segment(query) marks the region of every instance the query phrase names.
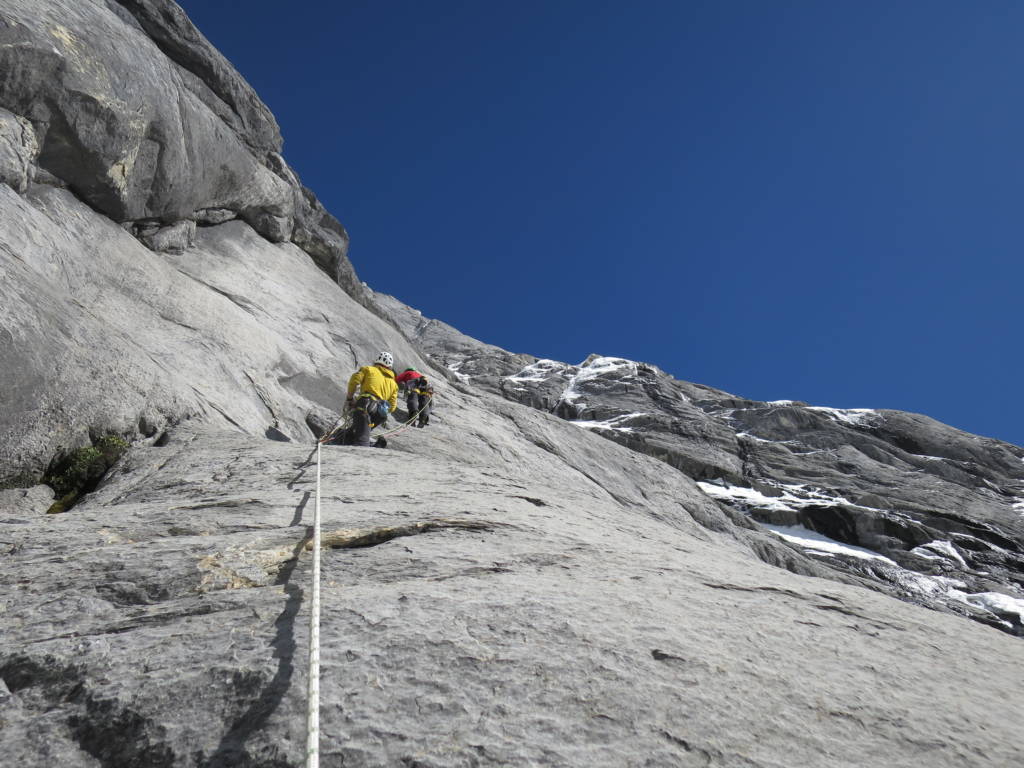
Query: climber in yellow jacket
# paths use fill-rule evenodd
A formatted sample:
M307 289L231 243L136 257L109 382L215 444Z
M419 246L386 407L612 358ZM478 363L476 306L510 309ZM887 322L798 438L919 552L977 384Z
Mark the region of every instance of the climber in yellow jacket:
M359 368L350 378L347 391L347 403L352 412L352 425L343 436L342 443L351 445L370 446L370 429L386 422L387 416L397 408L398 387L393 370L393 357L388 351L382 351L373 365ZM378 439L378 443L382 447L387 444Z

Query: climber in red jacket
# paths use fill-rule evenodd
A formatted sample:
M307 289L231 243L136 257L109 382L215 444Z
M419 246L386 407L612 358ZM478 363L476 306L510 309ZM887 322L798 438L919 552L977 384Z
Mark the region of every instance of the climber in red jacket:
M410 421L418 415L417 427L423 428L429 423L429 415L433 393L433 389L426 377L421 374L414 369L409 368L396 377L396 381L407 393L407 402L408 417Z

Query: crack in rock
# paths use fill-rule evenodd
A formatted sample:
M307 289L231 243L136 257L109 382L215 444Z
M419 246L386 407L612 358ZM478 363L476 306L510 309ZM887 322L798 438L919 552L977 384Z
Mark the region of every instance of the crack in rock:
M534 505L538 507L544 507L548 506L548 503L538 498L531 497L522 495L512 495L511 498L516 498L524 500L529 502Z
M750 586L727 583L703 582L705 586L717 589L747 592L772 592L786 595L803 600L807 600L811 599L809 596L792 590L768 586Z
M308 530L298 545L286 544L268 549L252 549L242 546L205 556L196 565L203 575L196 591L203 593L211 591L267 587L278 578L284 565L296 558L298 552L312 550L312 533ZM499 527L513 527L505 523L438 518L399 525L337 530L323 533L321 540L322 548L341 549L372 547L400 537L417 535L445 529L476 531L491 531ZM483 569L490 572L502 572L501 568Z
M490 521L471 521L443 519L430 520L393 526L355 529L345 529L324 533L321 540L322 548L358 548L375 546L400 537L416 535L443 529L454 529L484 531L490 531L499 527L513 527L507 524ZM305 549L312 550L312 542L307 542Z
M181 510L194 510L218 508L234 508L252 505L268 506L263 501L253 498L243 498L241 499L231 499L206 502L202 502L195 504L170 507L168 511Z

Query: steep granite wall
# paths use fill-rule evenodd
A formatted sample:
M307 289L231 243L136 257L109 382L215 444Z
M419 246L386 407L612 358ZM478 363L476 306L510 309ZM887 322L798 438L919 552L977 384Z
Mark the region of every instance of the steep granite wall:
M847 413L749 401L673 379L650 365L596 357L577 367L501 351L363 290L344 259L345 233L282 163L277 125L252 91L171 2L152 0L0 0L0 478L17 487L0 490L0 756L14 766L278 768L303 764L309 525L317 486L310 422L335 416L346 375L384 348L432 377L439 395L429 427L392 433L388 450L325 446L323 460L322 765L450 768L474 766L897 766L1002 767L1020 762L1024 643L953 613L971 614L1007 630L1013 605L911 606L899 582L876 577L882 566L837 569L819 552L781 538L751 520L760 512L843 520L872 506L898 521L909 498L960 499L972 517L913 519L915 532L944 519L986 547L928 542L915 556L941 573L958 556L976 579L982 558L1017 545L1016 529L997 544L1012 511L1015 450L891 412L858 426ZM46 514L55 494L36 482L51 460L112 430L133 443L93 491L66 514ZM849 500L822 499L826 482L854 493Z
M476 340L379 292L374 298L434 360L468 384L560 417L583 429L660 460L700 482L705 492L737 511L798 542L823 563L881 584L914 602L962 614L1024 636L1024 448L962 432L924 416L889 410L843 410L789 401L759 402L671 377L651 364L592 355L578 365L514 354Z
M357 298L362 289L346 256L348 238L344 229L303 185L281 156L282 140L275 118L231 65L208 43L174 2L163 0L3 0L0 43L0 135L12 136L11 120L29 121L35 134L16 142L15 153L31 160L34 167L16 176L67 187L94 209L112 218L156 250L181 250L188 247L196 227L241 218L272 242L295 242Z

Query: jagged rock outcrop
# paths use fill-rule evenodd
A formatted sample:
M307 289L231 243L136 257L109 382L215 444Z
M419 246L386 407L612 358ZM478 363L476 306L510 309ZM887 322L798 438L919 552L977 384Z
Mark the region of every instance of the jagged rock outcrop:
M1000 441L970 435L920 415L888 410L843 410L787 401L763 403L673 378L649 364L593 355L577 366L515 354L476 341L441 322L427 318L393 298L377 293L374 299L397 319L409 337L463 380L507 398L552 413L611 440L664 461L694 479L712 496L809 548L820 560L846 572L861 574L893 588L909 600L970 616L1019 635L1024 633L1024 449ZM831 547L810 531L861 549Z
M343 253L347 235L280 159L276 124L249 88L172 3L164 0L0 0L0 249L0 627L0 754L13 766L281 767L302 765L310 525L317 476L313 439L336 423L345 376L384 348L431 376L439 395L429 428L396 431L387 451L325 446L322 465L325 542L322 644L322 765L360 766L920 766L1007 766L1020 761L1019 714L1024 708L1024 643L954 613L1013 630L1018 448L961 434L920 417L892 412L856 413L750 401L674 379L643 363L595 357L573 367L487 346L359 286ZM54 490L38 481L63 455L113 434L134 444L68 513L53 515ZM835 538L872 535L876 551L857 558L847 543L832 557L763 529L752 518L828 529ZM199 169L192 161L206 151L223 152L232 173Z
M6 184L19 193L26 191L30 182L34 179L34 163L39 150L32 124L24 118L19 117L4 109L0 109L0 183Z
M41 170L40 180L66 186L92 207L122 225L152 248L178 250L189 241L180 237L181 222L208 224L239 217L272 242L295 242L351 294L361 298L363 289L346 257L348 234L303 185L281 156L282 140L275 118L234 68L213 48L172 0L3 0L0 30L0 161L0 179L9 178L9 135L30 123L36 135L14 147L15 165L29 159ZM18 192L27 187L25 168L13 178ZM174 227L174 234L153 235Z

